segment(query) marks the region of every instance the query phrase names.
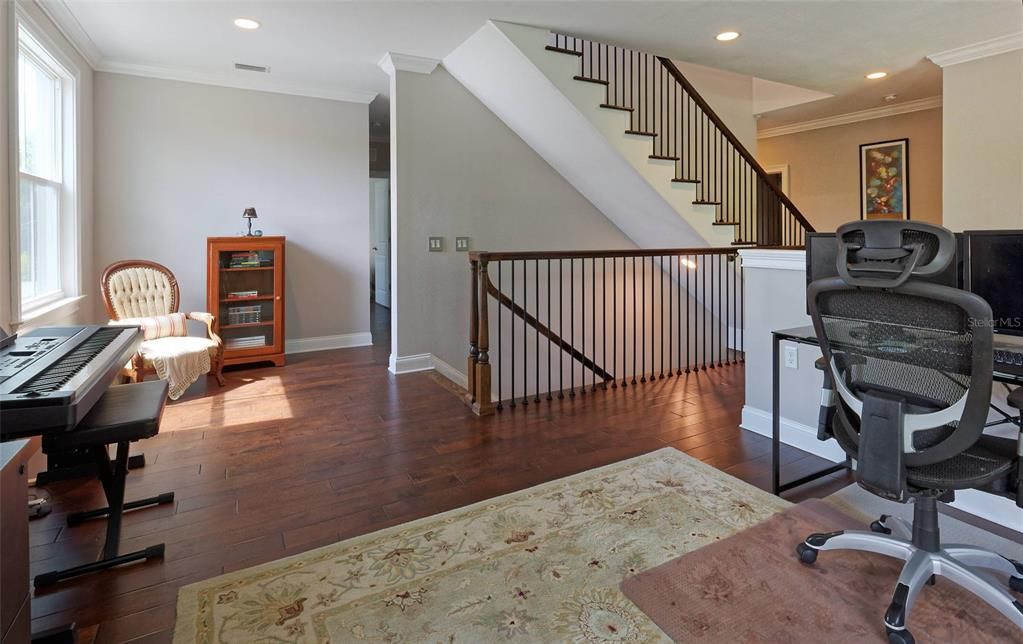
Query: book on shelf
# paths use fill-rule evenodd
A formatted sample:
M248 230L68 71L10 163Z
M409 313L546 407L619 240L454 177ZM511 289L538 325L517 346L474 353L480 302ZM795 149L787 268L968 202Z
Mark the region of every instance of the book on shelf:
M259 336L252 336L226 339L225 347L231 349L238 349L260 347L266 346L267 342L265 337L261 335Z

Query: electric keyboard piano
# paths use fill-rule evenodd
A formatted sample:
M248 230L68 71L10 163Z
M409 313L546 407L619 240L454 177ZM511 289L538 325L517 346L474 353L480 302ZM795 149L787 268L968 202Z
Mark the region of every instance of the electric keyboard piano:
M45 327L18 336L14 342L0 349L0 441L73 430L107 390L114 378L136 351L142 340L141 329L135 326L85 326Z

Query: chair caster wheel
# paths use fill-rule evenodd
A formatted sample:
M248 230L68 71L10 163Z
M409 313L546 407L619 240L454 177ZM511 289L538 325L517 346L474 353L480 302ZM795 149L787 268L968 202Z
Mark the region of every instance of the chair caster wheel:
M817 549L811 547L804 543L800 543L796 548L796 552L801 562L808 565L816 562L818 554Z
M883 524L883 518L880 520L876 520L871 523L869 527L871 531L875 533L879 533L888 535L892 534L892 530Z
M1009 587L1014 591L1018 593L1023 593L1023 577L1009 577Z
M911 633L907 630L896 630L886 627L886 632L887 630L889 644L915 644L915 640Z

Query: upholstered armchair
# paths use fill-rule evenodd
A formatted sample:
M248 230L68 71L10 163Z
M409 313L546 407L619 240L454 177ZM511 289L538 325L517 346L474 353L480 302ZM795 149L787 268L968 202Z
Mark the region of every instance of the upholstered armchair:
M127 260L113 263L105 269L101 279L101 288L107 313L112 323L125 321L138 322L178 313L180 297L178 283L169 269L157 263L143 260ZM147 373L158 373L167 369L162 359L168 355L187 357L202 352L208 352L210 372L221 386L225 384L222 374L224 347L222 340L213 330L214 316L206 312L192 312L184 315L188 319L202 322L206 327L205 337L187 336L183 328L176 334L144 340L127 368L133 381L142 382ZM180 391L176 395L171 381L171 398L178 398ZM164 376L173 381L173 372L169 378L165 372Z

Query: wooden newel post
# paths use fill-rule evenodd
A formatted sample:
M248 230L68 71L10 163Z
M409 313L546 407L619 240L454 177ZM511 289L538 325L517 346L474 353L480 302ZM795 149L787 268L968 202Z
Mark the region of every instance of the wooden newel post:
M489 415L494 413L494 409L491 399L491 367L489 357L489 322L487 285L489 281L487 273L487 259L480 259L479 263L478 280L479 285L478 298L478 307L479 315L477 323L477 332L478 352L475 367L475 400L473 404L473 411L479 415Z
M470 262L471 278L471 288L469 342L469 354L467 360L467 379L468 401L470 405L476 402L476 368L478 356L479 308L478 304L479 294L478 263L472 258Z

